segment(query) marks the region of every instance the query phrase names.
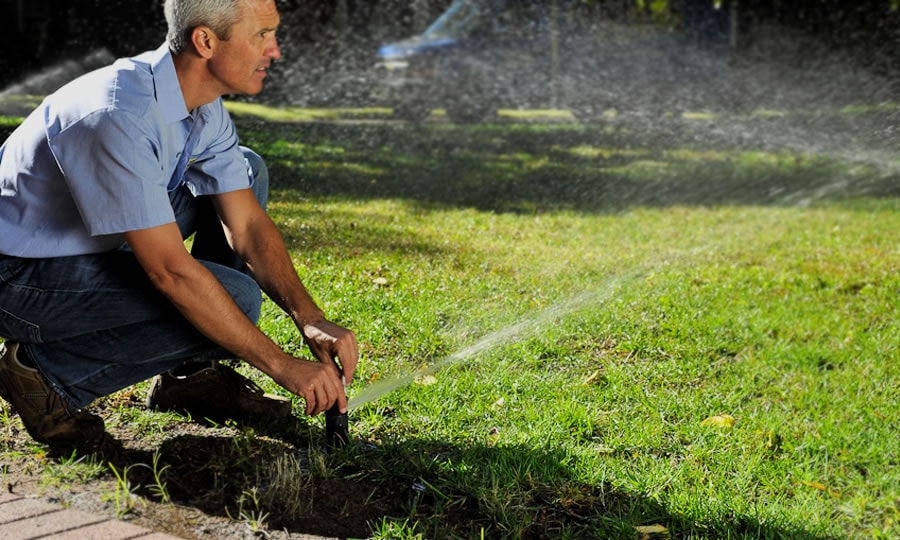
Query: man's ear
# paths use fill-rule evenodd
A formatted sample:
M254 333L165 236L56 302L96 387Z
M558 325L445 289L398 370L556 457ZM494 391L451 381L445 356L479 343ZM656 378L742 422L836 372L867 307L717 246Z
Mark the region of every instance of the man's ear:
M192 42L197 52L201 57L206 58L211 57L216 47L218 39L215 33L208 26L198 26L192 31L191 36Z

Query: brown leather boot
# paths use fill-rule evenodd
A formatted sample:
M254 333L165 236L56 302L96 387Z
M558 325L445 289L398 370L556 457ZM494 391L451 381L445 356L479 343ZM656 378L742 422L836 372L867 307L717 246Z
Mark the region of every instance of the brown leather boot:
M0 345L0 396L11 404L20 417L28 433L37 441L48 444L70 444L81 443L98 439L104 434L104 423L100 417L72 407L58 394L50 388L36 369L24 366L17 357L18 343L6 342Z
M266 393L252 381L244 377L229 367L214 361L209 367L197 371L189 375L177 375L167 372L155 377L152 382L146 401L147 408L186 413L198 418L208 417L212 419L232 418L236 419L271 418L290 416L292 410L291 399Z

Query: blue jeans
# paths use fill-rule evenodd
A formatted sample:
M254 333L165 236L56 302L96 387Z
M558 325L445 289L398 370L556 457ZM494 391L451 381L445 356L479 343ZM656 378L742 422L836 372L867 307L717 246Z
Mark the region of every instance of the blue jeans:
M0 337L21 343L19 351L33 361L53 389L77 408L83 408L94 400L178 366L188 360L229 358L230 354L198 332L151 283L128 248L106 253L42 259L26 259L0 255ZM169 194L177 222L185 238L195 233L192 254L213 273L253 323L259 320L262 300L261 291L227 243L220 223L208 198L195 196L183 185ZM264 208L268 194L268 172L261 158L249 149L243 149L253 175L253 191Z

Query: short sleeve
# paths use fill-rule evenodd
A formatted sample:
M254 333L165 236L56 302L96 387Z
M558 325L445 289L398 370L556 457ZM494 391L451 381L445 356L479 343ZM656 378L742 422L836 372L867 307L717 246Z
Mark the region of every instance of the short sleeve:
M160 159L159 136L134 113L119 111L96 111L55 134L52 124L48 124L48 138L51 149L88 231L95 236L149 228L174 221L174 215L167 195L164 167Z

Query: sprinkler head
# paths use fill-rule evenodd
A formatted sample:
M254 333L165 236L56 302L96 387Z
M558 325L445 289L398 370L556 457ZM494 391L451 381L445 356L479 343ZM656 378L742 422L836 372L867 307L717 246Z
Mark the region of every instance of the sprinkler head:
M337 403L334 406L325 412L325 419L326 425L325 430L326 440L326 444L329 449L334 449L346 446L349 442L348 413L341 413L338 408Z

